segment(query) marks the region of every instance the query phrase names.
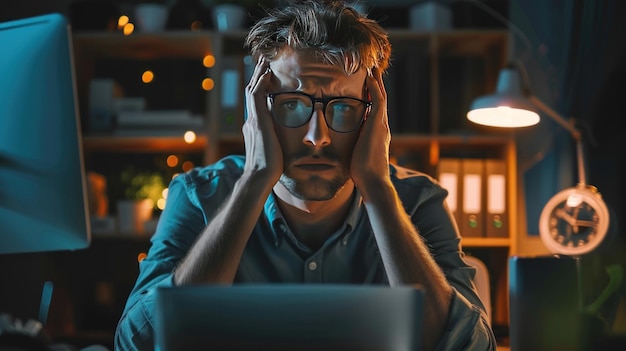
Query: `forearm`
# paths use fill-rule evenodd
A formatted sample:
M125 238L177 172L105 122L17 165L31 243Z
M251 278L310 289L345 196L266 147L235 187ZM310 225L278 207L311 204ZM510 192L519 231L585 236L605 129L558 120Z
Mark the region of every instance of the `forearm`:
M396 191L390 181L386 181L381 184L367 186L367 191L361 191L388 278L391 285L409 285L420 284L425 290L428 297L425 314L425 334L427 349L433 349L443 333L447 319L452 293L452 289L441 270L431 255L426 245L421 239L415 227L406 213Z
M183 260L176 269L174 275L175 283L179 285L205 283L220 283L231 284L234 279L240 260L249 237L259 217L266 199L271 190L271 186L263 186L264 182L253 181L252 177L244 175L238 181L231 194L208 224Z

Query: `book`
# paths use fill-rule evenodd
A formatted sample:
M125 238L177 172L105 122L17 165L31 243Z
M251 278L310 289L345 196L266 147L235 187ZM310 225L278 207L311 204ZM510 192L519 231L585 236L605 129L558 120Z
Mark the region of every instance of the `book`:
M459 189L460 191L461 163L461 159L457 158L440 158L437 169L437 178L440 185L448 191L448 195L446 198L446 204L453 216L458 227L461 223L460 206L460 196Z
M484 164L483 159L464 158L461 162L461 168L462 180L461 223L460 228L462 237L484 237L483 188Z
M193 115L189 110L158 110L148 111L121 111L117 116L117 127L180 127L180 129L197 128L201 128L204 124L204 118L200 115Z
M506 165L504 160L498 159L485 159L485 174L486 180L485 191L486 195L485 228L485 233L487 237L508 237L508 221L506 187Z

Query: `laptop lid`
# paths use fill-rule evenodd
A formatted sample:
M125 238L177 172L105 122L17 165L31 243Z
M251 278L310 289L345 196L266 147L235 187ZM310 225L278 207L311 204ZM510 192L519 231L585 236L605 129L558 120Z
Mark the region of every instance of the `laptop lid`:
M424 292L420 286L399 287L352 285L269 284L265 285L250 284L230 286L194 286L159 288L156 293L156 350L163 351L196 350L281 350L404 351L420 349L423 320Z

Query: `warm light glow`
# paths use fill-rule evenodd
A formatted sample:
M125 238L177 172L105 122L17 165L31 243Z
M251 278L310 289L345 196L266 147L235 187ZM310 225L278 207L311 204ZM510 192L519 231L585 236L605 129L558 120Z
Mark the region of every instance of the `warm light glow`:
M172 175L172 179L173 179L179 175L179 173L176 173Z
M129 22L129 17L125 15L121 15L118 19L118 29L123 29Z
M142 262L147 256L148 255L144 252L142 252L138 254L137 259L138 263Z
M123 34L126 36L131 35L134 31L134 24L129 22L125 26L124 24L123 30Z
M519 127L524 127L534 125L538 123L540 119L538 114L528 110L513 108L506 106L500 106L492 108L481 108L469 111L467 114L467 118L474 123L496 127L508 127L512 128Z
M148 70L147 70L142 74L142 78L141 78L143 83L150 83L152 82L154 78L154 74L152 71Z
M209 54L203 58L203 65L208 68L210 68L214 66L215 64L215 58L213 55Z
M195 132L191 131L186 131L184 135L184 139L186 143L191 144L195 142L197 138L197 136Z
M202 87L205 91L209 91L213 89L215 85L213 79L209 78L205 78L202 82Z
M189 161L185 161L182 166L183 171L187 172L187 171L191 170L194 166L193 162Z
M162 198L158 200L157 199L157 204L156 204L158 209L163 210L165 209L166 203L166 199Z
M169 155L166 160L167 165L172 168L176 166L176 164L177 166L179 161L178 156L174 155Z
M579 195L576 194L568 196L566 203L568 207L570 207L574 208L579 206L583 201L582 197Z
M192 22L190 26L191 31L200 31L203 27L202 21L196 20Z

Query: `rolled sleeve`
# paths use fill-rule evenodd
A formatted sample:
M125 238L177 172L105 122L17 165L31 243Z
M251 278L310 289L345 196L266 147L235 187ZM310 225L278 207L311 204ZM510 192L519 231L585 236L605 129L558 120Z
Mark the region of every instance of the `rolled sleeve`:
M487 351L496 350L496 339L483 312L480 307L472 303L454 288L448 319L443 337L436 349L438 351L447 351L452 350L465 351Z
M496 350L496 340L487 318L486 310L478 294L473 280L477 269L466 264L463 259L464 254L461 244L461 238L458 228L451 211L446 206L445 202L448 192L432 178L420 173L395 166L393 174L397 177L395 183L406 210L424 240L437 264L442 270L448 282L454 291L444 333L436 350L446 351L453 350L469 350L473 351Z
M172 274L150 288L135 295L135 299L133 303L128 305L123 314L117 326L115 337L115 350L124 351L154 350L154 326L155 300L155 293L157 288L175 286Z

